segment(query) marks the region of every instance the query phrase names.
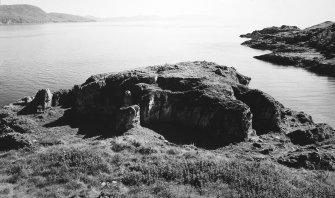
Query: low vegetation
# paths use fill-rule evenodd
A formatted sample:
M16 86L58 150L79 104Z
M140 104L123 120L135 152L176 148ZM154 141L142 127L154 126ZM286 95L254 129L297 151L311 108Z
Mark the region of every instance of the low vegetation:
M140 142L116 139L110 139L87 144L81 144L70 146L60 145L43 148L38 151L31 149L24 149L17 151L11 151L1 154L1 183L0 196L10 197L15 194L17 198L23 196L40 197L283 197L287 198L296 197L335 197L335 173L325 171L309 171L290 169L267 160L257 162L235 159L228 159L191 149L180 149L176 147L167 149L157 146L143 146Z

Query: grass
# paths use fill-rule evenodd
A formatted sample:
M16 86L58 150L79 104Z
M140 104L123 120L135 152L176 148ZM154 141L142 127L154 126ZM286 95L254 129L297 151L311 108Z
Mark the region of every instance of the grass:
M7 175L1 184L10 184L17 187L0 189L1 195L7 195L16 190L32 197L69 197L73 196L92 197L104 196L115 197L256 197L282 197L286 198L305 197L335 197L335 174L331 172L316 171L312 172L305 172L287 168L269 161L257 162L236 160L238 159L225 160L204 155L200 152L183 152L173 148L161 150L152 146L144 146L143 144L123 141L111 141L111 147L96 146L86 149L84 145L71 147L55 146L35 153L31 152L27 157L20 156L16 158L16 163L2 163L4 170L2 175Z
M85 139L73 129L62 126L45 130L39 127L36 133L27 133L34 141L34 146L28 149L14 150L0 153L0 197L35 197L39 198L60 197L145 197L151 198L156 197L162 198L187 197L198 198L202 197L263 198L273 197L284 198L322 198L335 197L335 173L327 171L316 171L291 169L270 160L257 160L251 157L239 157L239 153L232 155L219 151L206 151L191 145L183 146L168 143L157 134L146 130L132 131L123 136L108 139L92 138ZM23 120L26 125L30 126L29 122ZM46 123L35 122L41 125ZM230 150L234 154L235 150Z

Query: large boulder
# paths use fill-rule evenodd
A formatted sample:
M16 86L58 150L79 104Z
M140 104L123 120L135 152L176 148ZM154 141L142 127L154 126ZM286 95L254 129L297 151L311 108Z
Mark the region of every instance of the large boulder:
M27 105L20 113L21 114L26 114L41 113L45 111L47 109L51 107L52 107L52 100L53 96L50 90L48 89L42 89L38 91L33 100L29 103Z

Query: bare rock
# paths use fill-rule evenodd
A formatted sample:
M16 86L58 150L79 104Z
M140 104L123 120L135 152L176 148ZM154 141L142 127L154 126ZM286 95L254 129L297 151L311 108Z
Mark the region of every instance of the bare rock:
M335 132L329 125L325 124L318 124L314 126L307 128L301 128L292 132L286 135L288 135L288 136L294 144L304 145L313 144L329 139L335 136Z
M326 22L301 30L294 26L290 26L272 27L259 30L253 32L245 35L241 35L241 37L252 38L242 44L256 49L269 50L273 51L273 53L257 56L255 58L269 62L282 65L301 67L316 73L329 76L335 76L335 44L334 46L335 38L335 22L326 21Z
M14 105L19 105L24 106L33 101L34 97L28 96L26 97L25 97L15 102Z
M291 153L287 154L287 155L280 158L278 160L279 163L292 168L303 168L311 170L320 170L335 171L335 157L334 152L326 151L324 150L320 151L300 150L302 151L298 151Z
M115 129L117 131L126 131L130 129L140 125L140 107L136 105L131 106L123 107L118 111L116 118L116 122Z
M279 102L269 95L261 91L248 88L250 78L240 74L233 68L209 62L187 62L173 65L155 66L129 71L93 76L80 86L75 87L73 91L75 99L74 110L80 116L96 115L106 117L110 120L114 120L112 128L119 130L127 130L137 118L133 113L133 105L137 105L139 109L139 118L141 125L156 130L163 135L179 136L180 139L197 137L200 143L205 141L209 144L220 146L252 138L255 134L259 135L271 132L280 132L287 134L302 128L312 128L316 126L311 117L303 112L296 112L286 108ZM166 127L162 130L157 128L157 126ZM287 26L282 29L293 29Z
M223 66L208 62L187 62L174 65L154 66L136 70L92 77L83 84L74 90L76 98L74 108L79 115L104 115L108 117L124 120L120 114L120 109L134 105L140 106L140 119L141 125L148 127L159 124L166 124L176 126L194 131L194 133L200 133L205 135L216 141L220 140L224 144L236 141L242 141L248 138L253 133L252 126L252 115L248 106L235 98L232 86L233 84L247 85L251 79L240 74L233 68ZM117 124L115 128L120 128Z
M52 94L50 90L48 89L41 89L43 90L39 90L33 100L19 113L22 114L28 114L41 113L45 111L47 109L51 107L52 107Z
M65 90L63 89L53 93L52 96L52 106L58 106L69 107L73 106L74 102L74 96L72 90Z
M242 101L249 106L253 115L253 127L257 132L258 135L266 133L270 131L281 131L281 112L284 106L269 95L261 91L257 90L248 89L244 87L239 86L234 88L236 98Z

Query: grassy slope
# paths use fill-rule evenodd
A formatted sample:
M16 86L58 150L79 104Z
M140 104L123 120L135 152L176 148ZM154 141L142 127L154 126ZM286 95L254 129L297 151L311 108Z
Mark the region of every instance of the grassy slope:
M243 154L237 152L239 145L229 146L235 150L224 149L213 151L202 150L192 145L181 146L167 142L163 137L148 129L142 128L135 128L121 136L108 138L90 137L81 134L77 128L72 128L65 124L47 128L43 126L56 120L63 114L64 109L54 108L41 115L31 115L22 119L26 119L25 123L32 123L36 122L39 126L29 135L35 143L35 147L14 151L0 152L0 197L96 197L100 196L113 197L286 197L335 197L335 172L290 169L274 162L269 158L264 157L256 158L247 152ZM30 131L28 124L24 129Z

